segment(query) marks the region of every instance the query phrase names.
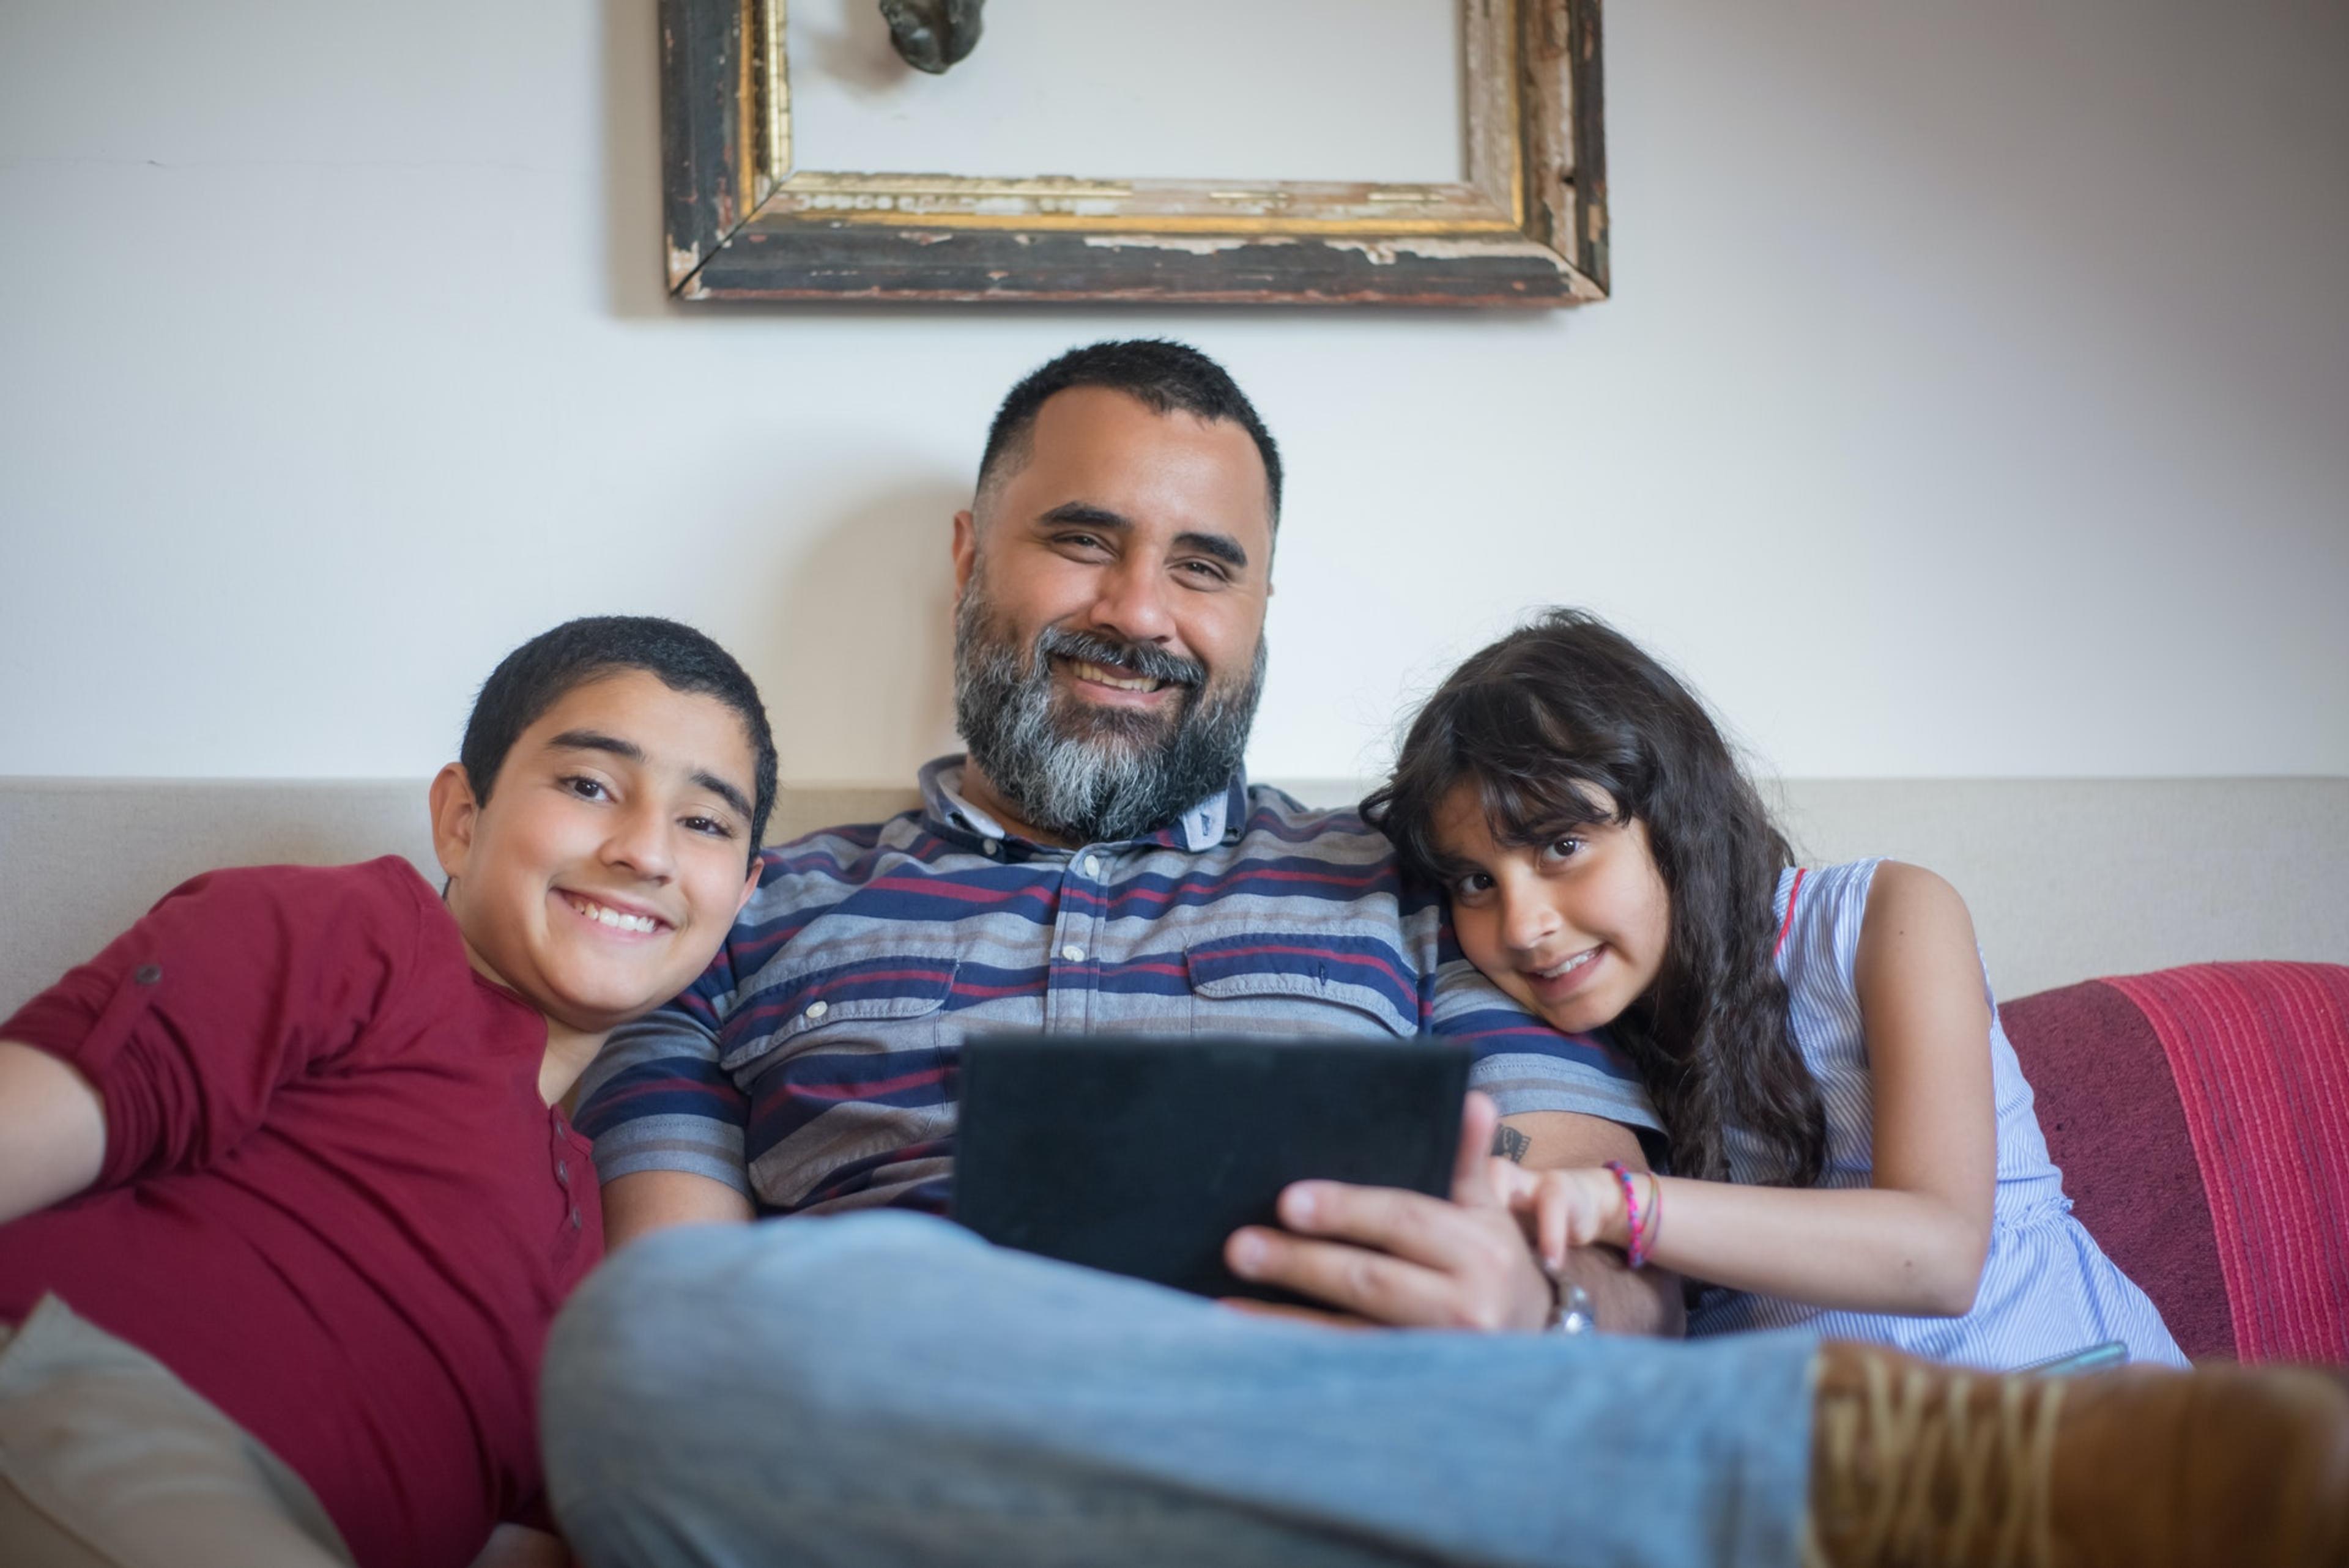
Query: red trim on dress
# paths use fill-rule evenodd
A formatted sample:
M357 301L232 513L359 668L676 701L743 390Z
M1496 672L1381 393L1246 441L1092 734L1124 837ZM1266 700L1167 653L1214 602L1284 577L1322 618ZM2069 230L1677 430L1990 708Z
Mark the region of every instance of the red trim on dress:
M1774 950L1774 961L1782 950L1790 931L1796 902L1806 872L1804 868L1796 868L1789 892L1786 908Z

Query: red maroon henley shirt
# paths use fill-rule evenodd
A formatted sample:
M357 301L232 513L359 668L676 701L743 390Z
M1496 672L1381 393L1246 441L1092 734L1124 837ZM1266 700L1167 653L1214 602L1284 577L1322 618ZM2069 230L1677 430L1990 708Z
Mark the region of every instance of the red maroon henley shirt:
M21 1322L45 1293L156 1357L276 1453L312 1486L364 1568L449 1568L470 1562L497 1521L534 1516L541 1488L534 1418L536 1372L551 1317L603 1247L589 1144L538 1098L546 1024L535 1009L472 972L453 918L410 865L389 856L360 866L224 870L186 882L104 951L0 1026L0 1035L73 1061L100 1091L108 1127L104 1170L88 1193L0 1228L0 1319Z

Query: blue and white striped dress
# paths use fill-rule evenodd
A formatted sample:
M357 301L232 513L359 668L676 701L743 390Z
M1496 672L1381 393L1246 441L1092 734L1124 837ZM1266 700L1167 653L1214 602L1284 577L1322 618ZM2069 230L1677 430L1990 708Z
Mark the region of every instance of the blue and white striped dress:
M1716 1286L1705 1292L1690 1316L1690 1336L1797 1326L1827 1336L1882 1342L1920 1356L1995 1369L2013 1369L2113 1339L2126 1344L2131 1361L2186 1365L2156 1309L2074 1219L2033 1112L2033 1095L1997 1016L1992 997L1992 1050L1997 1149L1993 1226L1981 1285L1973 1308L1961 1317L1929 1317L1835 1310ZM1824 1098L1827 1137L1822 1188L1866 1189L1872 1172L1872 1082L1856 988L1855 965L1868 892L1878 859L1781 875L1775 906L1784 934L1776 962L1789 991L1792 1032ZM1754 1139L1733 1127L1725 1143L1733 1180L1752 1182L1764 1173Z

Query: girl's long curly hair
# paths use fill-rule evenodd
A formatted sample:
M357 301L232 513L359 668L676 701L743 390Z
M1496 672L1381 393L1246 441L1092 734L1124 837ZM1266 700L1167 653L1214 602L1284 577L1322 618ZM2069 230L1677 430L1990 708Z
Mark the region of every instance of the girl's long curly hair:
M1441 884L1448 861L1432 840L1435 814L1456 789L1473 789L1497 844L1537 845L1580 823L1642 821L1670 904L1667 952L1655 987L1612 1024L1612 1033L1638 1068L1671 1139L1674 1171L1711 1181L1728 1178L1725 1130L1733 1125L1755 1140L1771 1181L1815 1186L1825 1163L1824 1101L1790 1032L1787 991L1775 967L1775 885L1793 857L1786 841L1702 704L1679 679L1630 640L1588 612L1556 608L1472 656L1438 688L1413 721L1391 780L1363 801L1362 813L1393 841L1407 872Z

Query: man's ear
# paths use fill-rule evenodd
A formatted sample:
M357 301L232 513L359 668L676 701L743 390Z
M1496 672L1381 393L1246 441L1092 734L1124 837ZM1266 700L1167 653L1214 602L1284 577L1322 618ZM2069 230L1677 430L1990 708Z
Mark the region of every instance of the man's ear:
M951 548L955 574L955 595L958 603L967 587L976 563L978 545L978 527L973 511L964 510L955 513Z
M461 877L470 853L480 809L462 764L451 761L440 770L429 788L429 801L437 859L444 873L451 879Z

